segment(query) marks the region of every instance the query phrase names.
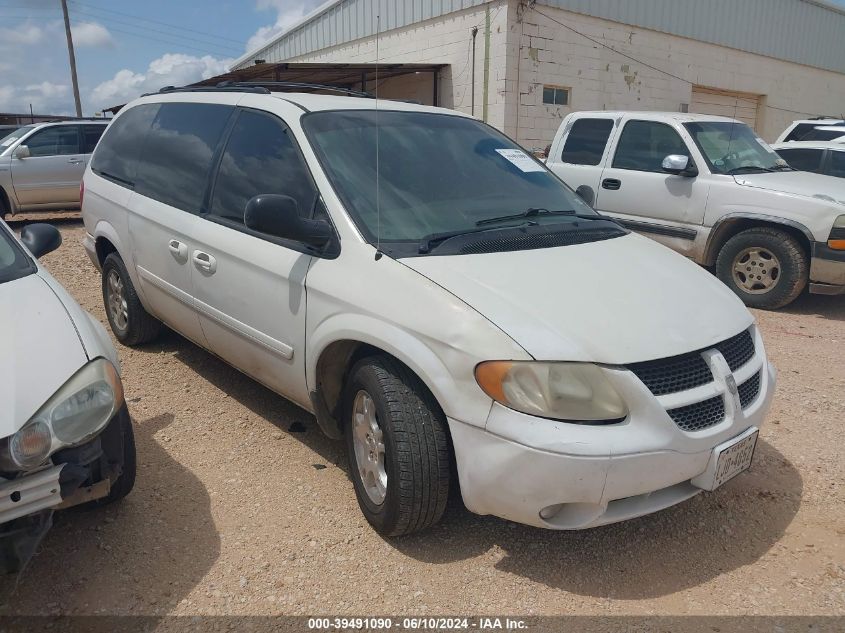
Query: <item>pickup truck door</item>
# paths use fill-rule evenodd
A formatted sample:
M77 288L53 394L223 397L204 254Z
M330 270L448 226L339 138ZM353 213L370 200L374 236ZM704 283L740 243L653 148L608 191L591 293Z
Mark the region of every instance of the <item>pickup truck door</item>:
M658 121L630 119L625 121L621 130L611 142L610 156L602 173L595 205L596 209L620 219L632 229L639 231L682 252L691 248L698 228L703 222L709 188L706 174L692 177L667 173L662 170L662 162L667 155L676 154L688 156L692 165L695 155L679 132L669 124ZM688 248L684 248L684 242L689 242Z
M20 206L24 208L40 205L79 205L79 188L85 167L84 159L80 149L79 128L75 125L60 125L47 127L36 131L21 143L29 148L30 156L26 158L18 158L13 155L11 161L11 171L14 190Z
M592 115L588 117L574 117L564 123L554 142L546 165L571 188L576 191L580 187L589 187L595 199L599 187L602 172L615 129L615 119L611 116Z

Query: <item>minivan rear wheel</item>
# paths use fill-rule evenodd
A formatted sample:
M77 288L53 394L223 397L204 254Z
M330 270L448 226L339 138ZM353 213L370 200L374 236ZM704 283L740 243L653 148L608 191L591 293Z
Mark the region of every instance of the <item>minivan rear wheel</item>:
M750 307L765 309L775 309L786 306L798 297L806 285L808 277L807 255L799 242L790 234L782 230L766 227L756 227L739 233L728 240L719 253L716 263L716 275Z
M161 329L161 323L145 310L138 297L122 259L115 253L111 253L105 259L102 269L102 293L108 321L115 336L123 345L134 346L149 342L157 337Z
M450 474L450 451L445 416L427 388L406 366L386 355L362 359L354 366L346 386L344 402L346 443L350 471L359 505L368 522L380 533L386 536L398 536L420 531L439 521L445 509L449 494Z

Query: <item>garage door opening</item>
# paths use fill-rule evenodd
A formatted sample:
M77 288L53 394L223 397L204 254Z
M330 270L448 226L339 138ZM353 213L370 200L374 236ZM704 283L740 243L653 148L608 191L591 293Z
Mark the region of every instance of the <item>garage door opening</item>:
M689 109L690 113L695 113L735 118L749 125L752 129L756 129L757 118L760 96L753 94L729 91L699 86L692 86L692 99Z

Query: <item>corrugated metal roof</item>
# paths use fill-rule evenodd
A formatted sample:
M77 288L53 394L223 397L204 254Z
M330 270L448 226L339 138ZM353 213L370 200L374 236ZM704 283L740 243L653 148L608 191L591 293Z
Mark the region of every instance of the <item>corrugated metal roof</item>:
M821 0L537 0L540 4L654 30L837 72L845 73L845 12ZM237 60L232 68L240 68L256 59L277 62L374 35L376 28L375 15L381 15L381 31L387 31L483 4L490 0L330 0L271 42Z

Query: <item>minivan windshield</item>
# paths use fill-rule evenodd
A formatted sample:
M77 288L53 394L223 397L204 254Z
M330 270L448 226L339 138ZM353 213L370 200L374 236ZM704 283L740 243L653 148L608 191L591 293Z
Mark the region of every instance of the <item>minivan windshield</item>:
M786 162L777 155L773 149L760 140L749 126L743 123L726 121L704 121L684 124L690 134L707 161L712 172L716 174L734 174L788 170Z
M29 126L23 126L11 131L7 131L4 136L2 131L0 133L1 137L0 138L0 153L7 149L9 146L35 127L31 125Z
M25 254L23 250L4 227L0 227L0 284L25 276L35 271L35 267L31 259ZM0 224L4 221L0 219Z
M572 217L602 218L542 164L505 136L479 121L459 116L420 112L355 110L316 112L303 116L303 126L328 176L361 231L370 242L407 242L415 244L432 236L439 241L445 235L484 231L488 229L528 224L536 228L556 224L555 231L562 230L560 225L573 226Z

